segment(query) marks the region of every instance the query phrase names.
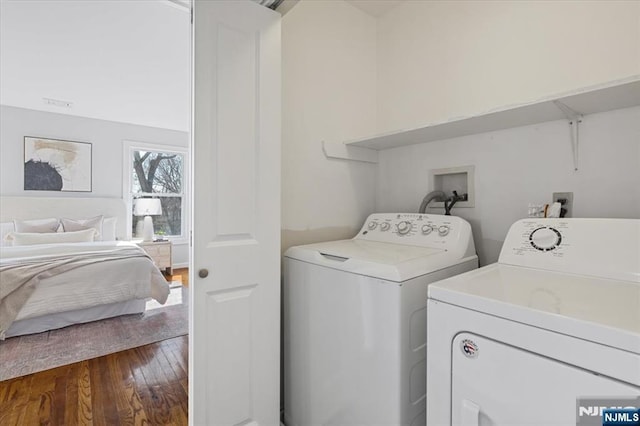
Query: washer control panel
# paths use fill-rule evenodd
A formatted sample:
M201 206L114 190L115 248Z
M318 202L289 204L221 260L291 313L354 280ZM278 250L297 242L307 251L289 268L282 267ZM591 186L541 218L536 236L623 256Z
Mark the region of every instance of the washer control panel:
M391 213L387 214L373 214L368 217L355 239L421 246L446 248L449 244L457 243L459 237L470 238L470 226L464 219L454 216L407 213Z

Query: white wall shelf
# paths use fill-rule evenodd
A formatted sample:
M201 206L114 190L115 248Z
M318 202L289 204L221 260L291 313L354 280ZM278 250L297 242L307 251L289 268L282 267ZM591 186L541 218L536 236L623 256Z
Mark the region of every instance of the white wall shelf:
M580 116L640 105L640 74L629 78L587 88L525 104L516 105L474 116L461 118L413 129L398 131L345 142L324 143L326 157L372 162L377 162L377 153L368 151L375 151L465 136L564 119L571 120L566 114L567 109L562 109L561 104ZM577 168L577 151L573 163ZM577 150L577 140L572 142ZM331 149L325 149L332 144Z

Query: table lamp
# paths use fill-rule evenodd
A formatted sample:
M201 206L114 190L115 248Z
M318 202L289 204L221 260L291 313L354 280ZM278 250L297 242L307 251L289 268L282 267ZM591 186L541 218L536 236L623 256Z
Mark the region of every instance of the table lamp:
M153 241L154 233L153 222L151 216L154 215L162 215L162 209L160 199L154 198L141 198L135 200L134 215L139 216L144 216L143 228L141 238L146 242Z

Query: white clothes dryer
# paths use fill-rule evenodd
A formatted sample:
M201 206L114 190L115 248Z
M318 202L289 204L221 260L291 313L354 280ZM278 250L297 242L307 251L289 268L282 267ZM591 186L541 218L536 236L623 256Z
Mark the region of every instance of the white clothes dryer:
M284 259L284 419L287 426L342 425L423 425L425 420L426 297L429 283L477 268L478 263L470 225L460 217L422 214L372 214L366 221L360 232L352 239L293 247L286 251Z
M602 409L614 406L630 406L640 403L640 219L527 219L516 222L508 232L498 263L433 284L429 287L427 347L427 425L602 425Z

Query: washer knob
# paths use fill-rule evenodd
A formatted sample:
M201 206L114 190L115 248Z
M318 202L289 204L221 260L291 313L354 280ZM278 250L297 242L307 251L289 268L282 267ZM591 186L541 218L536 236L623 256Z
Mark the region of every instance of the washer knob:
M430 234L433 230L433 228L429 225L423 225L421 229L422 233L422 234L426 235Z
M372 221L368 224L368 228L371 230L375 229L377 227L377 223Z
M403 221L399 223L398 222L397 229L399 234L404 235L408 233L411 229L411 222L407 221Z
M450 229L449 226L445 225L443 225L438 228L438 232L440 236L445 236L449 233Z
M387 222L385 222L380 225L381 231L388 231L390 228L390 224Z

